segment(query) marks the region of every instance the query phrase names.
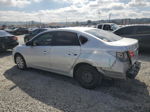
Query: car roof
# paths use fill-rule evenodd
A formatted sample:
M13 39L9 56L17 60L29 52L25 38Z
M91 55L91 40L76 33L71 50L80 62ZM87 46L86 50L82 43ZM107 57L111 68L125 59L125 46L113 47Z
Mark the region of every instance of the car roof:
M97 28L87 27L67 27L63 28L57 28L60 30L72 31L83 32L87 31L88 30L95 29Z
M116 24L114 23L100 23L97 25L105 25L103 24L109 25Z
M145 25L147 24L136 24L134 25L129 25L121 27L120 28L130 27L134 27L145 26L150 26L149 24Z

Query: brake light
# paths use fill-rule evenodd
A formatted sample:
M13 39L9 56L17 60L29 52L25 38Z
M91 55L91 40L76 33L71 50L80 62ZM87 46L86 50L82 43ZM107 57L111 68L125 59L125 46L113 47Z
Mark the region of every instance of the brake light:
M134 57L135 55L133 51L128 51L130 57Z
M14 40L18 40L18 37L15 36L11 38Z

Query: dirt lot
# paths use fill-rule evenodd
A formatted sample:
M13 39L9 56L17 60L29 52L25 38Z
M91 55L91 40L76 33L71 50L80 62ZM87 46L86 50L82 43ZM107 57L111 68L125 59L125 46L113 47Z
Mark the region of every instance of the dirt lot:
M8 51L4 53L0 53L0 112L25 112L23 111L29 112L33 111L34 112L62 112L60 111L69 112L150 112L150 54L145 54L139 57L142 63L142 67L138 75L135 80L104 80L101 86L94 90L88 90L83 88L79 86L77 82L71 78L70 78L52 73L34 69L29 69L25 71L18 70L12 60L11 51Z

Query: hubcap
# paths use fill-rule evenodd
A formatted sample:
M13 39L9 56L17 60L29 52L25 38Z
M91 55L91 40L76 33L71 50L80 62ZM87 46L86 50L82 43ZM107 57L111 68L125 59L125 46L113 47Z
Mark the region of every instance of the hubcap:
M18 66L18 67L22 69L24 66L24 62L22 58L23 57L17 56L16 58L16 62Z
M87 83L88 83L92 82L93 78L92 73L88 72L84 72L83 74L82 72L82 80L83 80Z

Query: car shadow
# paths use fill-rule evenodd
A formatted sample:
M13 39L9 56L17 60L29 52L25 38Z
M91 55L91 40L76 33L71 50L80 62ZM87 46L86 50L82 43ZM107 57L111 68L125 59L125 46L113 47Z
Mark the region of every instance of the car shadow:
M8 50L9 51L5 51L1 52L0 50L0 58L4 58L3 57L12 55L12 51Z
M124 112L129 111L134 112L132 111L137 111L149 112L150 110L150 98L148 88L145 83L135 79L136 80L119 80L105 79L102 84L101 86L100 86L96 89L92 90L88 90L81 87L80 86L74 79L60 75L35 69L28 69L25 71L18 70L16 66L15 66L10 69L9 69L3 74L6 78L16 84L8 90L11 91L17 87L18 87L23 91L33 98L42 102L48 105L63 111L74 112L78 111L79 112L94 112L99 111L99 108L103 110L107 110L107 109L111 108L116 111L120 111ZM98 108L98 110L95 109Z

